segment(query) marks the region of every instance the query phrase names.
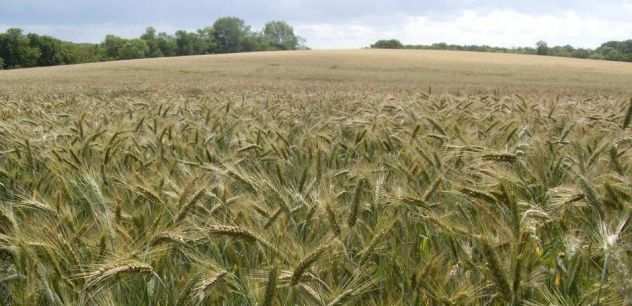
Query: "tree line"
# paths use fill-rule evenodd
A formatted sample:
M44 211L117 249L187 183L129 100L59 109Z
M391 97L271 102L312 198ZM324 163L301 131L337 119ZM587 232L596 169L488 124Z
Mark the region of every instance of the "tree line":
M71 64L126 59L132 59L156 57L210 54L276 50L293 50L305 48L304 40L295 34L292 26L283 21L273 21L266 23L261 31L255 31L242 20L236 17L223 17L216 20L213 25L193 31L179 30L172 35L164 32L158 32L154 27L148 27L143 35L137 38L129 39L113 35L107 35L102 42L97 44L68 42L46 35L40 35L33 33L25 34L23 30L16 28L12 28L0 34L0 69Z
M599 47L595 49L581 48L576 48L570 45L550 47L545 41L538 41L534 47L522 47L510 48L496 47L484 45L461 45L442 43L437 43L429 45L404 45L398 40L392 38L387 40L380 40L371 45L370 48L389 49L416 49L439 50L453 50L464 51L487 52L526 54L554 56L604 60L632 62L632 40L618 41L610 41L603 44Z

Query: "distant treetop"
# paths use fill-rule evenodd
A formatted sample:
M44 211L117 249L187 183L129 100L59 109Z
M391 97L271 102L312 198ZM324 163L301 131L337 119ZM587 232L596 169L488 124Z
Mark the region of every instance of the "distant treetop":
M390 39L388 40L379 40L373 44L372 43L371 48L382 49L400 49L404 48L404 46L399 40L395 39Z
M565 57L599 59L604 60L632 62L632 40L618 41L610 41L603 44L597 49L576 48L570 45L550 47L545 41L538 41L534 47L521 47L511 48L495 47L484 45L462 45L448 44L443 42L430 45L405 45L395 39L379 40L370 46L371 48L384 49L413 49L446 50L507 53L543 55Z
M139 38L128 39L108 34L100 44L79 44L60 40L53 37L40 35L31 33L27 35L20 29L12 28L0 34L0 70L24 67L47 66L126 59L157 57L257 51L305 49L304 39L296 35L292 26L283 21L272 21L267 23L261 31L255 31L241 19L236 17L221 17L215 21L213 25L189 32L183 30L177 31L172 35L158 31L150 26Z

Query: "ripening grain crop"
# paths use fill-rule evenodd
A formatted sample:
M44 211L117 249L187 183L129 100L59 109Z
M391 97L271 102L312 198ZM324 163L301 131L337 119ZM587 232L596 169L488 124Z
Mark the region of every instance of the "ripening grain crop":
M630 216L632 205L632 137L630 133L632 64L524 56L446 52L362 50L264 53L120 62L0 72L0 299L14 305L530 305L628 305L632 303L632 266Z

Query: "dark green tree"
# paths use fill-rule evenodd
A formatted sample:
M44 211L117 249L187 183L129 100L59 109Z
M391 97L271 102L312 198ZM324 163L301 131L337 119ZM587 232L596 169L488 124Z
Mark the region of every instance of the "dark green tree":
M262 36L257 33L249 33L243 36L240 42L240 52L249 52L265 50L271 50L271 48L266 45Z
M195 54L195 33L190 33L184 30L180 30L175 33L175 38L177 49L177 55L190 55Z
M266 24L261 32L255 32L239 18L233 17L221 17L213 25L189 32L185 31L177 31L174 36L166 33L157 33L156 29L149 26L140 37L135 39L128 39L113 35L107 35L100 44L80 44L62 41L50 36L34 34L25 34L21 29L9 29L4 33L0 33L0 57L3 61L1 65L3 69L11 68L81 63L109 60L167 56L271 50L291 50L301 48L305 48L303 39L295 35L293 28L284 21L273 21Z
M206 27L197 31L197 39L195 43L195 49L197 54L205 54L216 53L217 46L215 40L214 31L213 27Z
M148 27L145 32L140 38L146 43L148 49L147 54L148 57L162 57L163 53L160 47L156 31L156 29L152 27Z
M591 56L592 52L592 50L587 49L583 49L579 48L581 49L577 49L572 53L572 57L579 58L588 58Z
M149 50L147 44L144 40L140 39L133 39L126 41L119 51L120 59L137 59L146 57Z
M36 66L38 64L38 60L40 56L40 50L36 48L31 47L29 40L23 33L22 29L12 28L1 34L0 35L0 55L4 60L4 65L9 68L28 67Z
M615 61L622 60L624 56L619 50L613 47L607 46L603 47L599 47L599 53L606 59Z
M295 34L293 29L290 25L283 21L272 21L267 23L264 27L263 34L263 38L265 42L271 46L276 49L283 50L294 50L298 48L299 42L299 38Z
M541 40L536 43L536 54L541 55L548 55L549 53L549 49L548 44L544 41Z
M126 43L127 41L126 39L113 35L107 35L102 45L104 50L106 59L117 59L121 58L120 51Z
M165 56L176 56L178 47L175 37L171 36L166 33L162 32L158 34L157 39L157 43L161 53Z
M609 60L622 61L632 61L632 40L628 40L624 41L610 41L603 44L594 52L598 53L602 58Z
M41 36L32 33L27 35L29 40L29 44L32 48L36 48L40 51L40 55L37 64L39 66L48 66L66 64L66 60L68 56L66 54L68 51L60 40L54 38L49 36Z
M244 21L236 17L222 17L215 21L213 28L213 33L217 47L217 53L225 53L238 52L242 51L242 42L250 32L250 28L245 25Z
M183 55L206 54L214 52L214 44L212 30L211 28L204 28L206 29L201 29L195 32L177 31L175 39L177 48L177 55Z
M371 45L371 48L386 49L399 49L404 48L403 44L398 40L394 39L389 39L391 40L379 40L375 43Z
M68 64L84 63L95 62L101 61L105 56L105 50L98 44L80 43L82 44L70 43L65 43L64 49L67 51L64 53L65 61Z

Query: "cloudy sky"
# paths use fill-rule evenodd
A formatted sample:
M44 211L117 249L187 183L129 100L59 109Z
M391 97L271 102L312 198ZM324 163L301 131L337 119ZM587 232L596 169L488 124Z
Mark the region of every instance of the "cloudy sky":
M56 36L63 39L81 42L99 42L108 33L129 37L139 36L149 24L161 31L172 32L178 29L195 29L209 25L219 16L238 16L258 30L267 20L287 20L312 48L356 48L363 47L380 38L397 38L408 44L425 44L442 41L460 44L486 44L498 46L530 46L542 39L552 45L571 44L578 47L595 47L607 40L632 39L632 0L461 0L432 1L428 0L258 0L63 0L0 0L0 32L9 27L20 27L27 31Z

